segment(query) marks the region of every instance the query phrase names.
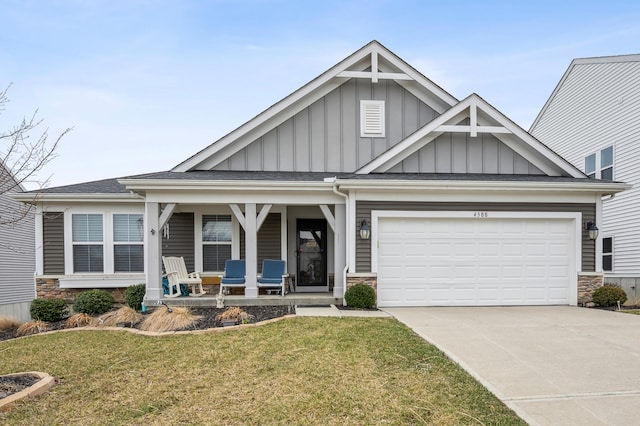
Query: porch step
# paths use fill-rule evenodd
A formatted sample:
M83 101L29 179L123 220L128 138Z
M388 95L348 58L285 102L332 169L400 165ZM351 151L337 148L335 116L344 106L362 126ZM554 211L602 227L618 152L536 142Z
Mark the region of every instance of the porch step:
M250 298L240 295L229 295L225 296L224 301L225 306L319 306L342 305L342 298L337 298L328 293L289 293L283 297L278 295L261 295L256 298ZM167 304L173 306L189 306L196 307L211 306L215 307L217 303L216 299L216 295L206 295L199 297L189 297L167 298L161 299Z

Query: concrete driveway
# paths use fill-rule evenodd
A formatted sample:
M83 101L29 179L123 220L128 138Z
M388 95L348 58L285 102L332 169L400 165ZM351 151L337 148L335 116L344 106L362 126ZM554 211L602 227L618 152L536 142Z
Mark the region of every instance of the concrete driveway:
M577 307L556 306L552 307L390 308L384 309L457 362L531 425L624 425L640 424L640 316Z

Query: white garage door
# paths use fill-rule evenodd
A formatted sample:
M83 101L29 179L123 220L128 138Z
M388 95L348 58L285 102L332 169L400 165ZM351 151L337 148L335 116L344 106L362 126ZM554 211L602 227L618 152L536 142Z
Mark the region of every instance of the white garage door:
M530 305L570 304L571 277L575 275L575 252L572 248L575 221L567 219L496 218L378 217L377 222L377 238L378 306L443 306Z

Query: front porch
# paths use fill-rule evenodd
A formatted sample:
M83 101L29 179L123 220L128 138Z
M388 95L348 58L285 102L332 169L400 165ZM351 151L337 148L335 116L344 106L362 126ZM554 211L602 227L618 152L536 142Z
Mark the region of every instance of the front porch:
M257 297L249 297L242 295L228 295L224 297L224 303L225 307L234 306L315 306L342 305L343 302L342 298L334 297L332 293L325 292L319 293L289 293L284 296L278 295L260 295ZM216 298L217 294L203 296L195 297L163 298L161 301L171 306L200 307L215 307L217 302Z

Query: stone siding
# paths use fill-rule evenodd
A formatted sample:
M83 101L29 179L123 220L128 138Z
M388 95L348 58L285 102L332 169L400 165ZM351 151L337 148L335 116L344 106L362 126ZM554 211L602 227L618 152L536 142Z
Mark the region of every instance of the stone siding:
M63 298L69 303L73 303L74 299L80 293L91 289L88 288L74 288L64 289L59 287L59 280L56 278L36 278L36 298ZM120 288L106 288L104 289L113 295L116 303L124 303L124 294L126 287Z
M592 299L592 295L595 290L603 285L604 279L604 275L600 273L582 273L578 275L578 297L577 301L578 305L583 306L589 305L593 303Z
M354 285L362 283L366 284L372 287L377 291L377 274L371 273L353 273L351 274L347 274L346 290Z

